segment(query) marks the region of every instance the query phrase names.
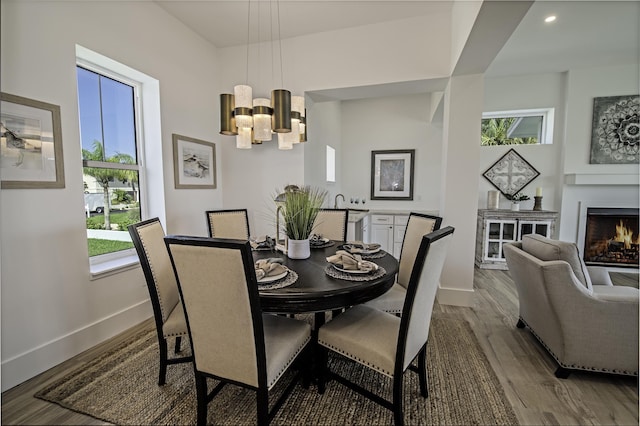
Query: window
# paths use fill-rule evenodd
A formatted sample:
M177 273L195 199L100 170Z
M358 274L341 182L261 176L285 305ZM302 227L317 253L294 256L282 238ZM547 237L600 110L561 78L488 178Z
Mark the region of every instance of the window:
M139 146L140 137L137 124L138 98L138 85L106 70L77 66L78 97L83 170L83 181L89 255L93 263L133 254L133 245L126 226L141 220L141 189L142 171L140 163Z
M554 108L548 108L546 109L538 109L506 111L483 113L481 132L481 146L502 145L535 144L552 144Z
M335 149L327 144L326 149L326 182L335 182Z

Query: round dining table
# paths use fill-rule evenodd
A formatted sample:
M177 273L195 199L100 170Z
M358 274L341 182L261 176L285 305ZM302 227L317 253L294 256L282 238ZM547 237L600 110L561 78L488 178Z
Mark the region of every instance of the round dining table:
M325 268L332 267L326 258L336 253L343 242L337 241L332 245L324 248L311 248L311 256L306 259L289 259L286 254L270 250L253 252L254 261L270 258L281 258L284 265L298 274L298 279L292 284L286 287L267 290L258 289L263 312L295 314L306 313L319 313L327 311L336 311L351 306L363 303L382 295L393 286L398 268L398 262L390 253L385 253L382 257L370 259L364 258L375 263L380 267L384 268L385 273L379 277L369 280L365 280L355 274L352 279L342 279L331 277L325 272Z

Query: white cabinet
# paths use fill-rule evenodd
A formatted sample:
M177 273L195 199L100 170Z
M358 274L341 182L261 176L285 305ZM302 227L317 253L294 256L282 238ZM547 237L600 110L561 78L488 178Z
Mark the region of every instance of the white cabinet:
M393 242L394 238L393 225L393 215L385 215L375 214L371 215L370 232L370 241L381 245L381 249L389 253L393 253Z
M408 215L373 214L370 216L369 233L369 242L381 244L381 249L393 255L394 257L399 258L408 219Z
M481 269L507 269L506 260L504 256L503 247L507 243L521 240L524 235L535 233L549 238L553 237L558 213L551 211L526 211L494 210L484 209L478 211L475 264Z

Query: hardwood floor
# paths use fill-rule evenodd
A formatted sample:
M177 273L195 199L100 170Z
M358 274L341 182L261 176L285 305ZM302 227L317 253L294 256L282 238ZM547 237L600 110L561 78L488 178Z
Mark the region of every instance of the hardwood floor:
M566 380L557 379L554 375L556 366L554 361L528 330L516 328L518 299L516 291L507 271L485 270L476 269L474 282L475 290L475 305L471 308L437 305L434 310L453 316L459 316L469 321L492 366L500 380L521 424L638 424L638 378L589 373L574 373ZM126 338L140 328L150 326L151 319L120 335L2 394L2 424L105 424L95 419L34 398L33 394L40 388L86 362ZM638 278L627 274L612 274L616 284L637 286Z

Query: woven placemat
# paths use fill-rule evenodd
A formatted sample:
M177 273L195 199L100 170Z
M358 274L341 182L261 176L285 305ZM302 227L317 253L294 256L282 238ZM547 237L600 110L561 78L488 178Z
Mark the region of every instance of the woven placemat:
M289 269L286 276L278 280L271 282L262 284L258 282L258 291L278 289L286 287L291 285L296 282L298 278L298 274L294 271Z
M388 253L386 251L382 250L378 251L380 252L369 254L361 254L361 258L365 260L378 259L385 257Z
M368 281L376 279L381 277L386 274L386 270L382 267L379 266L377 270L366 274L352 274L343 272L336 269L330 264L325 267L325 273L331 277L334 278L350 281Z

